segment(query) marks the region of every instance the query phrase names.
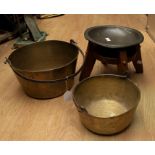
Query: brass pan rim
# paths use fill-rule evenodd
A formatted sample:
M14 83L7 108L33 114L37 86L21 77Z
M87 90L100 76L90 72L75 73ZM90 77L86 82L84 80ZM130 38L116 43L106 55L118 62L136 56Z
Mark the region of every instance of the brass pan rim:
M84 112L91 117L99 119L112 119L120 116L124 116L123 115L128 113L137 107L141 97L140 90L136 83L131 80L125 76L113 74L99 74L101 75L97 75L89 77L83 80L79 83L76 86L73 90L73 99L75 104L79 111L80 112ZM105 77L116 78L120 78L126 80L132 84L139 93L138 92L137 101L135 105L134 105L125 112L114 116L104 117L98 117L91 114L85 109L86 108L82 106L77 103L75 97L75 92L77 88L78 90L79 85L80 85L86 81L93 78L97 78L100 77Z
M38 44L50 42L58 42L67 44L72 46L76 48L77 48L77 53L76 57L67 63L64 64L64 65L57 67L54 68L54 67L50 69L36 70L21 69L12 65L10 58L13 52L15 52L19 49L16 50L11 53L7 59L8 62L9 60L9 63L13 69L17 71L21 72L25 71L24 72L36 73L40 72L45 73L43 72L48 72L64 68L72 63L78 58L79 50L77 46L72 43L66 42L68 41L54 40L48 40L41 42L37 42L23 47L19 48L20 49L27 47L34 46Z

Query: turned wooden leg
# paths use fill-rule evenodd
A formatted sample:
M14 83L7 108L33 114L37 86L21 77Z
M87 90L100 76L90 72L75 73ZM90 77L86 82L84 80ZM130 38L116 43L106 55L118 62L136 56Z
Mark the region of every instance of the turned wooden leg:
M118 67L117 65L119 74L123 74L122 75L126 74L127 76L128 72L128 60L126 51L120 51L120 53L118 63Z
M81 72L80 79L80 81L84 79L85 78L89 77L91 73L96 60L96 59L93 54L93 52L91 46L92 45L88 45L87 52L84 64L83 68Z
M142 62L141 53L140 45L139 45L135 48L136 52L136 53L133 59L132 60L134 66L136 71L136 73L143 73L143 66Z

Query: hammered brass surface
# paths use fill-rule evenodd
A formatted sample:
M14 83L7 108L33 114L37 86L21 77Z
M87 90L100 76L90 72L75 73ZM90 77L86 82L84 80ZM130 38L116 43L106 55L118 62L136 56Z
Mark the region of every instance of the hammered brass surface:
M124 105L117 101L116 100L106 99L103 98L103 99L91 102L89 102L91 103L87 105L86 109L90 115L91 114L93 116L106 118L116 116L124 113L128 110L127 109Z
M97 76L88 78L77 85L77 86L74 91L74 100L75 104L78 108L81 119L81 121L84 125L85 127L94 132L101 134L113 134L121 131L127 127L130 123L132 120L134 113L135 110L139 102L140 98L140 91L135 84L131 81L127 79L118 76L110 75L99 75Z

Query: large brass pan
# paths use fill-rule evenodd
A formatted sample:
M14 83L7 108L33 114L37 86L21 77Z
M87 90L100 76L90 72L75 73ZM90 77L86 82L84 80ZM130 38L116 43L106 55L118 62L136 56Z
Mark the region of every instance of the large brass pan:
M77 85L74 90L73 95L73 99L76 106L79 112L80 118L83 125L90 130L96 133L100 134L104 134L108 135L112 134L117 133L128 127L132 120L134 115L134 113L139 102L140 98L140 91L134 83L128 79L124 79L123 77L112 75L97 75L99 76L90 77L84 80Z
M8 62L15 74L24 90L26 94L32 97L41 99L52 98L62 95L66 90L71 88L73 84L74 76L78 74L82 67L82 65L76 73L75 72L77 59L79 51L80 51L84 58L84 55L80 48L79 48L72 39L70 43L62 41L54 40L50 40L48 41L47 41L36 43L26 46L23 47L16 50L7 58L6 62Z

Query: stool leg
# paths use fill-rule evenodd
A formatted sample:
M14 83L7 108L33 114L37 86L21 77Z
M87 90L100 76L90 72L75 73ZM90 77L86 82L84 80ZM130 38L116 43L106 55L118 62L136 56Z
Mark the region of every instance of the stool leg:
M93 54L93 50L92 52L91 47L90 48L88 44L88 47L86 56L83 68L81 72L80 79L80 81L84 79L85 78L89 77L90 75L96 60L96 59Z
M136 71L136 73L143 73L143 67L141 55L141 51L140 46L137 46L136 49L136 53L132 61Z
M119 74L124 74L122 75L127 74L128 74L128 60L126 51L120 51L120 53L118 63L118 70Z

